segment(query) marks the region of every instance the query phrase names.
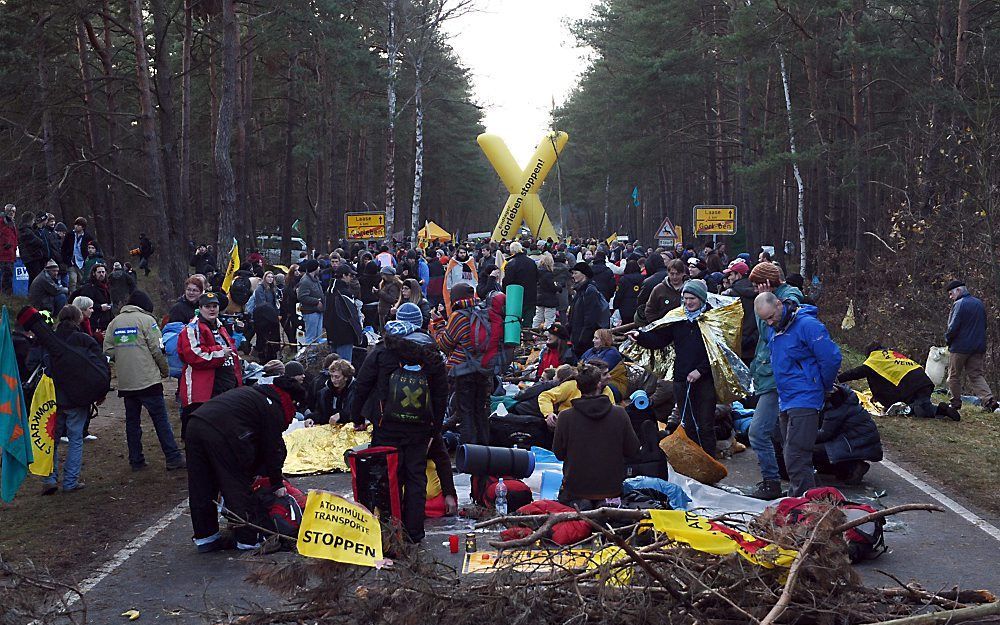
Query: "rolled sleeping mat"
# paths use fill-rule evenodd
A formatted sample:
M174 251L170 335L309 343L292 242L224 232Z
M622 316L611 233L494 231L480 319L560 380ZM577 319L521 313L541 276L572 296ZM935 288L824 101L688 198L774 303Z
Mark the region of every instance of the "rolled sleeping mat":
M644 390L636 390L630 397L633 405L640 410L644 410L650 406L650 400L647 394Z
M465 444L460 446L456 454L456 466L459 472L468 474L498 476L508 476L519 479L528 477L534 472L535 464L535 457L531 451L522 449Z
M506 301L504 331L504 343L508 345L516 345L520 344L521 338L521 319L523 308L524 287L520 285L510 285L506 287Z

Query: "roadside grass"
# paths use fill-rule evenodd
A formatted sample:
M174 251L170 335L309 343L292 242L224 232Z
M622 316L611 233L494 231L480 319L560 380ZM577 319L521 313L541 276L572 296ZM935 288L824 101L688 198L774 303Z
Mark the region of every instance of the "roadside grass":
M962 420L957 423L947 419L918 419L907 417L875 416L884 444L896 460L919 467L948 489L990 512L1000 514L1000 490L996 487L1000 479L1000 415L986 412L978 407L967 404L961 410ZM844 358L843 369L860 365L865 358L860 353L841 345ZM947 395L935 393L932 398L933 403L948 401ZM867 390L867 382L852 383L855 388Z

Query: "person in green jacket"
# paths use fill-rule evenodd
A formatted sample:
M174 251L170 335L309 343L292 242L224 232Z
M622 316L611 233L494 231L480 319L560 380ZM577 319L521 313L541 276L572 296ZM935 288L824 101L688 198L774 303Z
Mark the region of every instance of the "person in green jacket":
M750 366L754 393L758 399L751 423L749 435L751 446L757 456L762 478L749 495L764 500L772 500L782 496L778 462L773 439L779 416L778 394L771 362L770 348L765 337L765 323L757 316L758 340L753 360ZM757 264L750 273L749 278L758 293L772 292L782 301L790 299L801 305L804 294L797 288L782 282L778 265L765 261Z
M162 379L169 375L169 366L160 345L161 333L152 314L153 304L149 296L141 290L134 290L118 315L108 325L103 344L104 353L115 361L119 396L124 399L126 433L129 461L133 471L139 471L147 466L143 453L140 419L143 406L149 412L162 450L164 454L168 471L185 468L185 460L176 442L167 414L163 393Z

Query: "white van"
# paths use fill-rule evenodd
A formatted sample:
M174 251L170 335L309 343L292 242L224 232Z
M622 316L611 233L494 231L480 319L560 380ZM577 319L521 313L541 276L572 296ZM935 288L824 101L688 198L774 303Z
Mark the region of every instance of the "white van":
M271 264L276 264L280 262L281 258L281 251L282 237L279 235L262 235L256 238L257 246L264 258L266 263ZM301 252L309 252L306 242L301 238L297 237L291 237L291 263L297 262Z

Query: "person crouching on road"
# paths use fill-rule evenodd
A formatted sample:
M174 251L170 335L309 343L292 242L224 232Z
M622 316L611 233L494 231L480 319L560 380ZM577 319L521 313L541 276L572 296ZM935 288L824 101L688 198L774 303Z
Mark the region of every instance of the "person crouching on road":
M686 434L701 445L705 452L714 458L716 451L716 437L714 431L716 396L713 374L699 323L699 317L712 307L707 302L707 286L703 280L692 279L685 282L681 290L685 319L661 326L649 332L633 331L628 335L640 345L648 349L662 349L673 343L675 353L674 376L674 394Z
M397 316L413 318L415 322L397 320L386 322L385 340L368 354L357 376L354 391L357 400L351 403L351 419L357 424L364 424L363 407L369 405L373 413L368 415L373 423L372 446L393 446L399 451L398 482L403 491L402 506L403 526L410 541L417 543L423 539L426 495L426 466L428 450L433 438L439 436L443 422L448 393L448 380L444 362L431 337L420 330L419 308L410 302L401 306ZM361 401L371 395L372 401Z
M640 445L627 413L601 393L604 371L590 364L582 364L577 369L576 382L582 396L571 401L571 407L559 413L553 441L553 453L564 462L564 477L559 496L559 502L584 510L600 507L604 500L621 497L622 482L625 478L625 458L639 453Z
M239 358L235 355L236 347L224 326L219 320L220 304L218 296L214 293L208 292L200 295L198 313L194 320L187 324L178 337L178 353L183 364L183 368L179 383L179 394L181 406L182 438L185 438L186 426L190 416L199 405L218 395L242 385L242 373Z
M130 295L126 304L108 326L103 342L103 353L115 361L119 396L123 398L125 409L125 425L129 462L134 472L146 467L142 446L141 413L143 406L148 411L165 458L167 471L185 468L185 462L176 442L168 419L161 379L169 376L169 368L166 357L160 347L161 333L152 315L153 303L145 292L137 290Z
M285 497L282 470L287 451L281 435L294 417L296 402L303 400L305 389L295 380L282 376L275 379L272 384L236 388L212 398L199 406L190 416L185 438L188 470L189 500L194 542L201 553L231 548L253 549L258 547L261 539L257 529L244 524L235 529L233 539L222 534L219 529L216 501L221 493L225 508L238 519L259 526L265 525L250 486L258 475L266 477L276 497Z
M824 407L827 393L831 391L842 359L840 350L818 317L816 306L799 305L793 300L780 301L774 293L766 292L758 295L755 301L755 313L769 327L765 333L771 349L771 359L779 401L779 419L784 445L783 454L790 483L788 496L799 497L815 486L813 451L817 438L821 411Z
M935 385L925 372L924 368L902 353L887 349L877 342L873 342L867 348L868 358L858 367L845 371L838 376L838 382L846 382L866 378L872 393L872 399L886 407L889 415L904 414L922 418L947 417L957 422L961 419L959 411L947 402L941 402L935 407L930 399Z

